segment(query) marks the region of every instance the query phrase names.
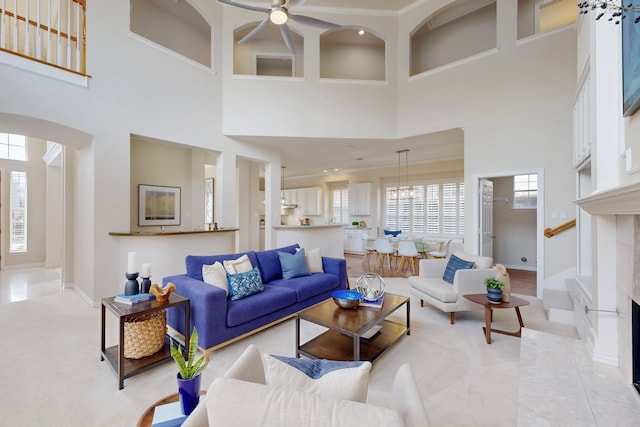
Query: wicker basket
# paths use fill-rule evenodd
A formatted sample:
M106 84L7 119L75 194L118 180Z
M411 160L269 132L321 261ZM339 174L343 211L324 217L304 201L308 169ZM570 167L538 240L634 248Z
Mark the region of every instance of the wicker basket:
M163 346L165 341L166 327L166 314L165 310L160 310L138 316L125 321L124 328L124 358L139 359L153 354L160 350Z

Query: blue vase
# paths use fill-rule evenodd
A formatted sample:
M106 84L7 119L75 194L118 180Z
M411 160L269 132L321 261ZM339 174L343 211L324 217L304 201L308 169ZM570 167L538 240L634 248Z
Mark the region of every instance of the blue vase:
M487 288L487 297L490 302L494 303L498 303L502 302L502 289Z
M179 396L182 410L184 415L190 415L196 407L198 405L201 385L201 374L191 379L183 380L178 372L177 376Z

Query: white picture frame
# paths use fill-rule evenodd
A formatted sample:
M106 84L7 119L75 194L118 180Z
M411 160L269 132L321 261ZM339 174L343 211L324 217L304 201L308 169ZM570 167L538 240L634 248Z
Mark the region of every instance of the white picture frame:
M180 225L181 217L181 188L177 187L146 185L141 184L138 186L139 200L139 207L138 226L153 226Z

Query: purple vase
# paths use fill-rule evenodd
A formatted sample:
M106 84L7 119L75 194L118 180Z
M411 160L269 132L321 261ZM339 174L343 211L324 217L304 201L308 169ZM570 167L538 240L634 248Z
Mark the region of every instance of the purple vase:
M191 414L198 404L201 384L201 374L191 379L183 380L178 372L177 376L179 397L183 413L187 416Z

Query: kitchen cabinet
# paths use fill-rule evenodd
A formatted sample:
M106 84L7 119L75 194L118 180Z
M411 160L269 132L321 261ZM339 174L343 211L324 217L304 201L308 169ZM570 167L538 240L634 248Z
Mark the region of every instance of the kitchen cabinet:
M311 187L307 188L303 188L284 190L284 196L287 200L289 202L297 205L296 212L297 215L302 217L307 216L315 216L323 214L323 208L322 189L319 187Z
M364 249L363 235L368 233L369 229L344 229L344 253L364 254L365 250Z
M349 215L366 216L370 215L370 191L371 183L359 183L357 184L348 184L349 206Z

